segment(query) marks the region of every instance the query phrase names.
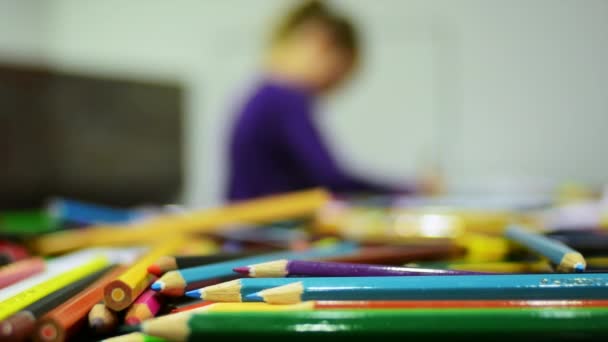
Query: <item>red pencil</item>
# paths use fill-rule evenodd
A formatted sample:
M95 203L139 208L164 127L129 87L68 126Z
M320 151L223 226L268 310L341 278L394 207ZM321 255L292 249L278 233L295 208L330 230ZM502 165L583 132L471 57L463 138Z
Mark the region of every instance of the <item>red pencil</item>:
M6 241L0 241L0 265L9 264L29 257L29 254L26 248L18 244L12 242Z
M17 282L33 275L42 272L45 268L45 263L43 259L39 257L35 257L16 262L2 267L0 267L0 289L1 289Z

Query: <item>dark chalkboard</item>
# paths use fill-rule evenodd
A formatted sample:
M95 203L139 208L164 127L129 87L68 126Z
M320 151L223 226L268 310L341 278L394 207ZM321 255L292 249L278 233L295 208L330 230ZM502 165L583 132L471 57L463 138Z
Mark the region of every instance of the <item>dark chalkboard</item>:
M112 79L54 72L49 70L7 66L0 66L0 208L30 207L39 205L50 196L64 196L118 206L126 206L147 203L165 203L175 200L180 190L183 178L182 151L183 90L176 82L148 82L125 79Z

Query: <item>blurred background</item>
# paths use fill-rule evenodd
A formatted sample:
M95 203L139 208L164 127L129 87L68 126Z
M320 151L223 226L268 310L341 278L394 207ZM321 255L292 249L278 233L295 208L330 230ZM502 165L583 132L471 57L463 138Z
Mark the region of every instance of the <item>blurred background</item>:
M26 207L52 196L68 196L117 205L176 202L198 207L221 203L225 180L224 148L227 128L239 98L256 79L269 33L276 19L295 2L283 0L185 0L163 1L0 0L0 201L3 207ZM345 163L364 173L397 180L434 165L441 169L450 192L538 192L571 182L593 186L608 182L608 63L608 0L384 0L370 1L336 0L328 2L354 17L364 38L362 65L351 84L328 99L323 109L324 130Z

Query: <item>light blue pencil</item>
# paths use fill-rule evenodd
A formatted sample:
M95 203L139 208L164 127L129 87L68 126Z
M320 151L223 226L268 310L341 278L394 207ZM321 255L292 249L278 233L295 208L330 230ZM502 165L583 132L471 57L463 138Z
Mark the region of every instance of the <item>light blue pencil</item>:
M557 265L557 270L563 272L583 272L586 267L586 263L584 257L578 252L572 249L561 242L532 232L516 225L510 225L505 231L505 237L524 246L529 249L548 258L551 262Z
M199 295L218 301L237 301L264 301L275 304L289 304L310 300L434 300L529 299L608 299L608 273L600 273L580 275L574 274L552 274L521 274L438 276L357 277L297 278L247 278L208 287L198 290ZM194 297L197 291L191 291L187 294Z
M349 255L357 252L358 248L357 244L347 242L343 242L330 246L318 247L296 252L292 251L273 253L255 256L241 259L233 260L195 267L172 271L166 273L158 280L152 284L151 288L156 291L172 296L180 296L184 294L184 290L187 285L217 279L227 278L236 276L231 269L244 265L247 265L271 261L278 259L319 259L337 256Z

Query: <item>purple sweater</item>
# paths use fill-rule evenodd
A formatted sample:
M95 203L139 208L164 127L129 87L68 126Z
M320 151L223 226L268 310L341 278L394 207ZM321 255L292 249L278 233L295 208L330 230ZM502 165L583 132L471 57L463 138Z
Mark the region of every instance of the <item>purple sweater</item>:
M266 80L256 89L239 112L231 131L228 152L228 183L227 196L229 200L239 200L315 187L324 187L339 193L364 192L403 192L409 189L399 189L370 182L352 175L343 170L332 156L317 129L313 118L314 106L314 96L301 88Z

